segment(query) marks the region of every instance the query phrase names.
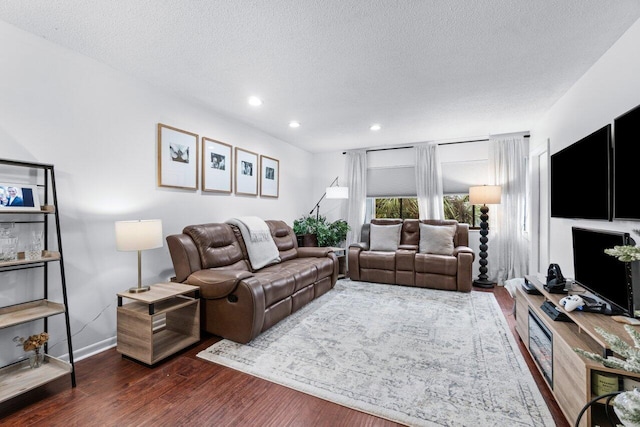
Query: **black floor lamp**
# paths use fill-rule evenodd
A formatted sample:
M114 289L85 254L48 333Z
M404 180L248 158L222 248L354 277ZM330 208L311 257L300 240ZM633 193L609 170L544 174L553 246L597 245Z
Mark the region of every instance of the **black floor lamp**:
M477 279L473 281L473 286L484 288L490 288L494 287L494 282L490 281L487 275L488 237L488 213L489 209L487 204L499 204L501 200L501 186L494 186L485 185L481 186L469 187L469 202L473 205L483 205L480 209L481 213L480 234L480 251L479 255L480 273Z
M321 201L326 197L328 199L348 199L348 187L340 187L338 181L338 177L336 177L330 185L326 189L325 193L323 194L309 214L310 216L315 209L316 213L316 219L319 220L319 209ZM338 186L334 186L335 183Z

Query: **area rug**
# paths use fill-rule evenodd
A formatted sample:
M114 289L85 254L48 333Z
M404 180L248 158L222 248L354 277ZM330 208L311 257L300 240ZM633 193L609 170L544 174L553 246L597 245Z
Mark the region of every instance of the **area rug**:
M306 306L245 345L223 340L199 353L198 357L361 411L397 422L414 426L555 426L553 419L527 367L493 294L480 292L464 293L350 281L339 280L334 289Z

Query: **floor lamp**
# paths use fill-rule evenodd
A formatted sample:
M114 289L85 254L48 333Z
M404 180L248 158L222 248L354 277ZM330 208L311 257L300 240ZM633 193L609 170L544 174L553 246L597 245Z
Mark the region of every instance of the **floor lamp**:
M316 220L319 220L319 209L321 201L326 197L328 199L348 199L348 187L340 187L338 182L338 177L336 177L331 184L327 187L325 192L320 199L316 204L309 214L310 216L315 209L316 213ZM334 184L338 184L336 187Z
M130 288L128 292L137 293L144 292L149 290L150 286L142 286L141 281L141 251L151 249L158 248L163 246L162 233L162 223L160 219L152 220L117 221L115 224L116 246L118 251L137 251L138 255L138 282L137 287Z
M480 217L481 221L480 226L480 251L479 255L480 273L477 279L473 281L473 286L484 288L490 288L494 287L494 282L488 280L487 272L488 240L488 213L489 209L487 204L499 204L501 200L501 186L492 186L485 185L481 186L469 187L469 202L473 205L483 205L480 209L481 213Z

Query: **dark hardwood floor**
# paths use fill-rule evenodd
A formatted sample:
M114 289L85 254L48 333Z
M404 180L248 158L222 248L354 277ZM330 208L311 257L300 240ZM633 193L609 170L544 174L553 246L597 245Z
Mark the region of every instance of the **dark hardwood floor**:
M71 389L69 375L63 378L6 402L0 404L0 425L77 426L174 426L178 425L213 426L398 426L398 424L360 412L196 358L196 354L220 339L207 334L199 343L151 368L123 357L113 348L76 363L77 387ZM516 339L558 426L569 426L520 340ZM514 335L513 301L506 289L500 287L492 289L473 290L494 293Z

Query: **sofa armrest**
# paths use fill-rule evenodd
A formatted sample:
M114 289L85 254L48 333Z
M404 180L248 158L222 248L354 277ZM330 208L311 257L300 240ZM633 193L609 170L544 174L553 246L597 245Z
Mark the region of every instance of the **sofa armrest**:
M217 270L205 269L193 273L187 278L186 283L191 285L200 287L200 294L202 298L209 299L215 299L222 298L233 292L240 280L253 276L252 272L241 270Z
M309 257L327 257L329 253L333 252L332 248L326 247L298 247L297 251L298 257L302 258Z
M472 257L472 261L475 259L475 255L474 250L467 246L458 246L454 248L453 255L454 256L458 257L458 254L465 253L470 253Z
M459 246L454 249L454 256L458 257L457 286L457 291L470 292L472 288L473 279L472 276L472 267L475 255L471 248L464 246Z

